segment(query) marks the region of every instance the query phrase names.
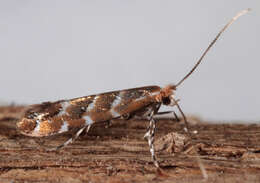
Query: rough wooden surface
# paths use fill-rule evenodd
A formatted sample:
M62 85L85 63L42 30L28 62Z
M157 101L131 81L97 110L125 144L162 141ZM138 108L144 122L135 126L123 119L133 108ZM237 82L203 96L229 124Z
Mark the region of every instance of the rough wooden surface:
M0 107L0 182L89 182L96 183L100 182L115 183L123 182L127 183L134 182L203 182L260 182L260 126L255 124L246 125L238 124L208 124L199 122L191 126L191 131L198 132L193 134L193 144L197 147L199 158L206 170L209 177L208 180L203 180L201 172L190 141L183 131L183 122L175 122L169 119L157 119L156 144L157 154L163 170L162 173L156 170L151 161L149 150L147 143L143 138L148 122L141 120L128 120L130 121L119 120L113 121L109 128L105 128L106 124L98 124L91 129L89 134L80 136L74 143L59 151L51 151L52 148L61 144L69 138L72 134L64 134L48 138L35 138L23 136L16 131L15 124L22 113L23 107L9 107Z

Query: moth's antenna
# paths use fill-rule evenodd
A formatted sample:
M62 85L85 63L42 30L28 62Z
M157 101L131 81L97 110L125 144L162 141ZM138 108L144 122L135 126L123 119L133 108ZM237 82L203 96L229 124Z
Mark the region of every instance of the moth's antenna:
M217 35L214 40L210 43L206 50L205 50L200 58L195 65L186 76L175 85L176 87L178 86L191 75L201 62L202 61L204 57L210 49L215 43L224 31L235 21L241 16L245 14L251 10L250 8L246 9L241 11L228 22L221 30Z

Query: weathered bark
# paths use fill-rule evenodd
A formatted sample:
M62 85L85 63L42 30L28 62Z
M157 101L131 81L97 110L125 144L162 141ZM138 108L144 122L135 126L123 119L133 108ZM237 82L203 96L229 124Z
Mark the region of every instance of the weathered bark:
M105 128L105 124L98 124L93 127L88 135L83 135L72 144L58 151L51 151L52 148L61 144L69 138L72 134L64 134L47 138L35 138L23 136L16 131L15 124L21 114L23 107L0 107L0 182L115 182L202 182L202 175L197 161L195 157L198 155L209 176L209 182L260 182L260 126L253 124L248 125L242 124L215 124L199 123L191 125L191 131L198 131L193 134L192 143L188 137L183 130L184 126L182 122L178 123L168 119L157 119L156 143L157 154L163 173L158 172L151 161L148 144L143 138L145 132L148 124L145 120L114 120L109 128ZM192 144L197 148L198 154L194 153Z

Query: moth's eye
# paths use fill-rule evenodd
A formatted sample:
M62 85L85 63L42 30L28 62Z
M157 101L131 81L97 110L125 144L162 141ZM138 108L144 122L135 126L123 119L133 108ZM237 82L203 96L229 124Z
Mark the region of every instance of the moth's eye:
M165 105L169 105L171 102L170 98L168 97L163 97L162 99L162 103Z

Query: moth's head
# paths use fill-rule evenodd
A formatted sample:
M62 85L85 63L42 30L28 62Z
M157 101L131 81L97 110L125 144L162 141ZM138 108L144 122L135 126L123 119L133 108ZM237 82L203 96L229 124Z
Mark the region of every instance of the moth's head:
M164 105L174 106L175 105L174 96L175 98L174 93L176 89L176 86L174 85L167 85L166 87L162 88L158 96L157 97L157 101L161 102Z

